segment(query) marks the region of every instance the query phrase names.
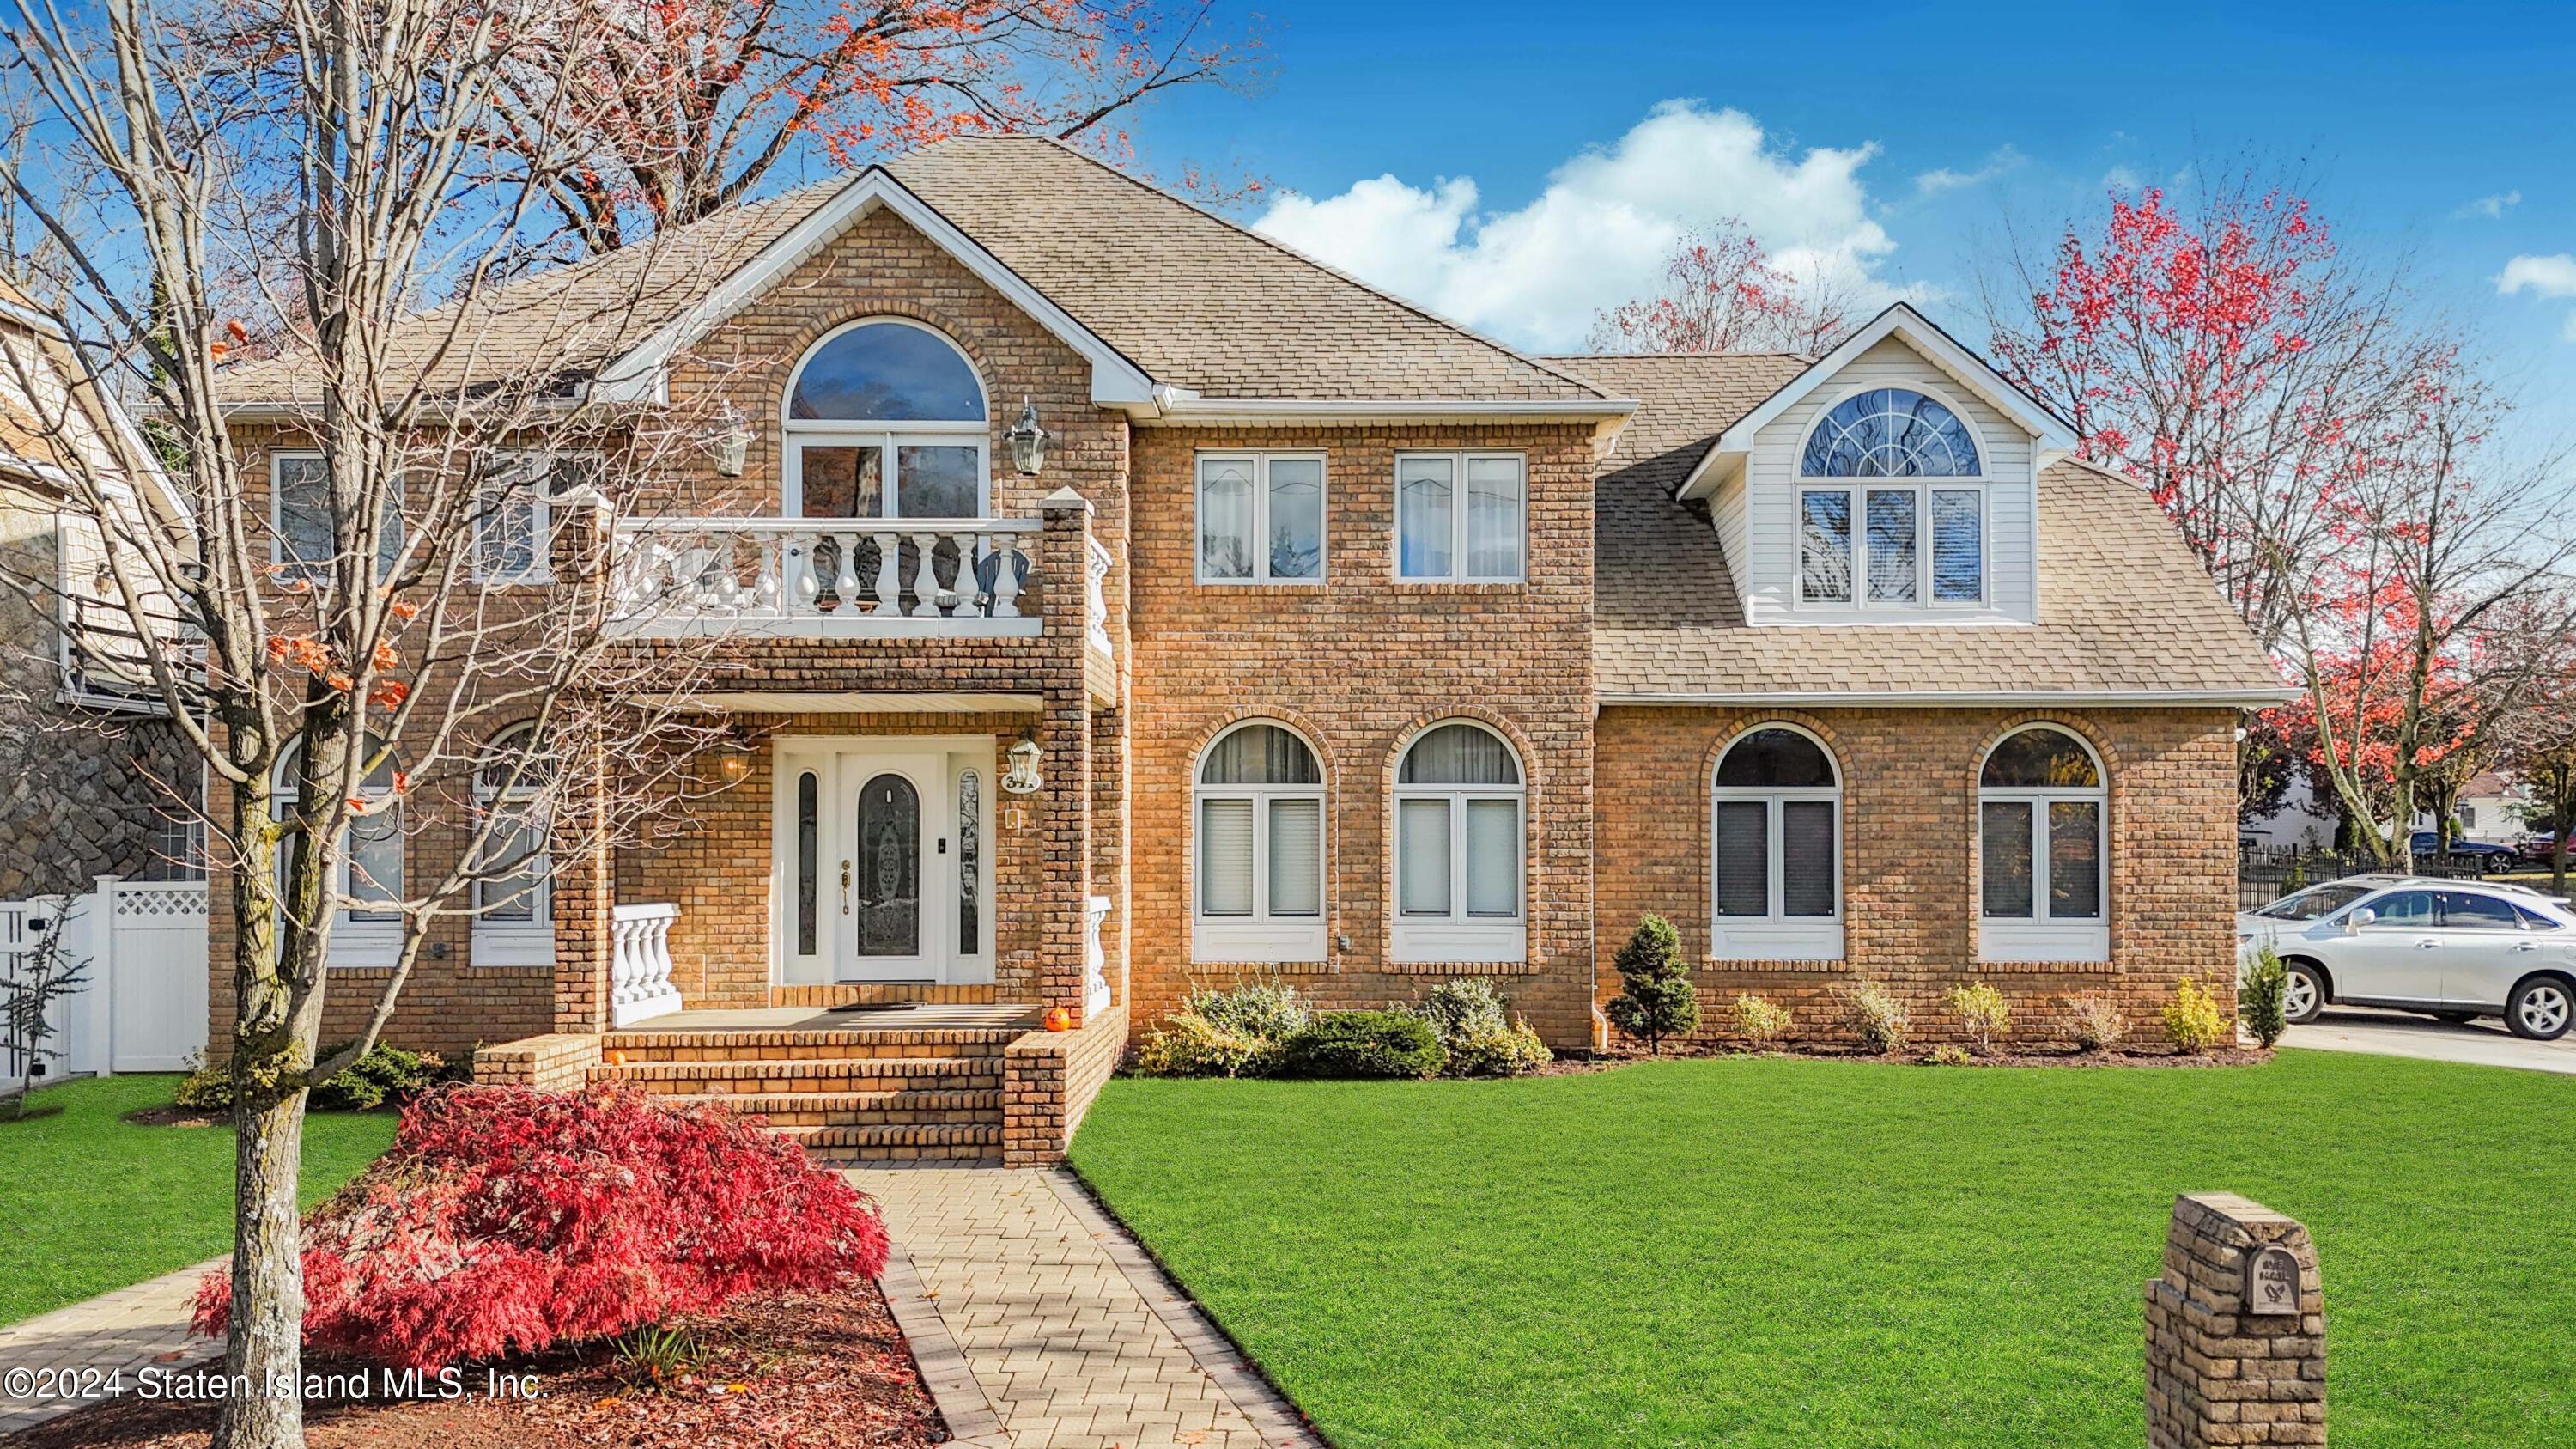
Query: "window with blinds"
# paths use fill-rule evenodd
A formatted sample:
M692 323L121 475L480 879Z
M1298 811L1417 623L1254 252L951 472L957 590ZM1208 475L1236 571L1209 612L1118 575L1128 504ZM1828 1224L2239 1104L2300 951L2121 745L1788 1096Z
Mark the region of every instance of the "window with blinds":
M1714 956L1735 959L1839 959L1842 950L1840 840L1842 793L1836 766L1824 743L1801 728L1766 724L1741 733L1721 754L1713 784L1711 865Z
M1194 959L1204 962L1321 961L1325 955L1324 795L1320 766L1311 745L1293 731L1275 723L1256 721L1234 727L1209 745L1201 757L1194 793Z
M1524 958L1525 786L1519 758L1507 740L1478 723L1453 721L1428 728L1407 747L1397 771L1394 958L1399 961L1516 961Z

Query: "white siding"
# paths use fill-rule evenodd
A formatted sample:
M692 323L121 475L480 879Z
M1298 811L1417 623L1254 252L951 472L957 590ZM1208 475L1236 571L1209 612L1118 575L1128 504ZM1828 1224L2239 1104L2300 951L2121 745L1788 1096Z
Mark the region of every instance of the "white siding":
M2032 437L1902 341L1891 336L1869 349L1755 435L1742 485L1721 490L1713 512L1751 624L2033 622L2036 614L2035 456ZM1819 416L1854 390L1889 386L1913 387L1928 392L1956 411L1976 435L1987 480L1987 609L1861 608L1798 609L1794 598L1798 551L1798 461L1809 429Z
M1720 486L1711 501L1711 515L1731 580L1740 600L1746 588L1746 514L1741 480L1732 478Z

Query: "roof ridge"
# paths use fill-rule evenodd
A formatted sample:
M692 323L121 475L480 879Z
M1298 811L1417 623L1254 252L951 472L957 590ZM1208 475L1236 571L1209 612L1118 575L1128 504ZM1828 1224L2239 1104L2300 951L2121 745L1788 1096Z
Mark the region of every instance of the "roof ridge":
M986 135L950 137L930 145L944 144L945 140L1032 141L1048 145L1077 158L1135 188L1199 216L1296 261L1497 352L1606 399L1610 396L1594 383L1556 367L1536 355L1522 352L1420 304L1378 287L1287 244L1125 172L1059 138L1018 133Z

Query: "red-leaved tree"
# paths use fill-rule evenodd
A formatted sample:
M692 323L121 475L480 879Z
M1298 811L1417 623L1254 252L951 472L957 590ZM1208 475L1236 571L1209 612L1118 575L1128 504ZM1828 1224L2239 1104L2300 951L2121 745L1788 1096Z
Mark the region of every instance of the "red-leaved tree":
M605 1336L718 1306L747 1292L830 1291L883 1270L889 1243L869 1199L788 1142L716 1107L668 1108L645 1094L609 1089L569 1095L498 1086L432 1091L407 1107L391 1151L306 1219L303 1259L306 1346L400 1368L431 1368ZM231 1278L218 1271L202 1281L194 1323L200 1334L223 1335L231 1312Z
M1800 281L1779 269L1739 219L1726 218L1680 237L1667 261L1662 290L1596 314L1587 342L1593 351L1619 353L1694 353L1773 351L1813 354L1828 351L1852 331L1848 300L1826 281Z

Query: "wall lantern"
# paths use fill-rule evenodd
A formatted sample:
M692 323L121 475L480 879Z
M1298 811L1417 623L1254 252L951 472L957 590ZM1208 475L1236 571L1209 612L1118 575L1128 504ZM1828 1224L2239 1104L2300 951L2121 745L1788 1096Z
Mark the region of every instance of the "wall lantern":
M724 411L726 430L710 440L707 445L709 454L719 475L728 478L742 477L746 468L748 448L752 440L752 432L728 402Z
M1019 420L1005 435L1016 471L1023 476L1035 476L1040 473L1053 435L1041 426L1033 399L1024 395L1024 408Z
M1017 795L1034 794L1042 788L1043 782L1038 769L1041 753L1040 746L1032 739L1024 739L1010 746L1006 753L1007 767L1001 781L1004 792Z
M728 727L709 744L708 753L712 755L713 789L722 790L737 785L749 777L754 761L754 748L739 727Z

